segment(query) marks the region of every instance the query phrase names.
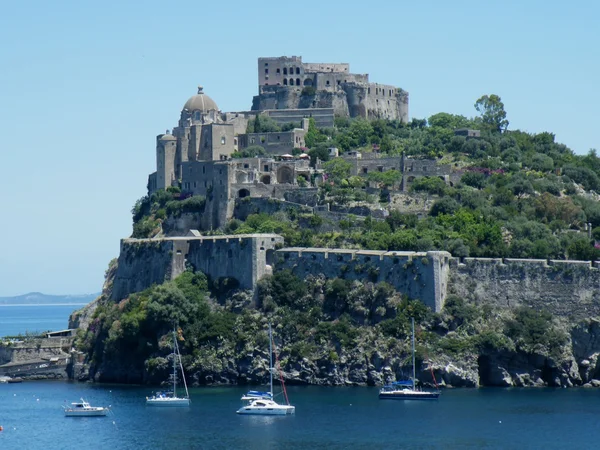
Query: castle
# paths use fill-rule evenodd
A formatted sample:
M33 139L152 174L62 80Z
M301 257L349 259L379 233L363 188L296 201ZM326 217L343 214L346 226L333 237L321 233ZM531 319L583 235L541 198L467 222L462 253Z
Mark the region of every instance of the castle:
M180 186L186 194L206 196L201 226L204 230L224 226L233 216L234 207L249 200L271 202L273 198L291 204L287 197L302 198L303 192L316 198L314 186L324 179L319 161L312 165L303 148L310 118L333 125L333 114L371 118L382 117L406 121L408 117L408 95L401 89L370 83L367 75L350 75L348 64L303 64L300 57L259 58L259 95L254 98L253 111L222 113L202 88L184 104L178 125L172 132L159 135L156 142L156 171L148 177L148 194L172 186ZM275 234L203 236L188 227L182 233L148 239L123 239L111 298L117 301L151 286L174 278L185 270L188 264L214 278L235 278L242 289L254 289L261 277L287 269L301 278L321 274L328 278L337 277L388 283L412 298L421 300L435 311L441 311L448 293L508 308L523 304L552 310L557 315L581 317L600 314L600 298L597 287L600 282L600 264L581 261L525 260L506 258L454 258L445 251L411 252L313 248L283 248L284 238ZM451 184L461 175L460 171L432 160L422 160L401 156L391 157L374 152L351 151L341 156L351 163L352 174L363 176L375 171L398 170L402 175L401 190L406 191L417 177L436 176ZM298 124L285 132L247 133L248 123L261 113L277 122ZM246 158L233 154L251 146L262 146L264 155ZM463 129L455 134L477 140L480 131ZM316 207L309 210L317 214L316 200L295 202ZM330 147L330 155L337 158L338 150Z
M188 194L206 196L207 202L201 225L205 229L219 228L231 218L235 199L246 197L265 197L283 199L287 191L300 189L319 180L320 172L319 167L310 167L307 154L295 159L291 153L302 153L305 146L305 138L311 116L318 125L333 126L334 114L343 116L408 120L408 94L400 88L368 82L368 75L349 74L349 64L302 63L301 57L258 58L259 96L254 98L253 111L222 113L214 100L199 87L197 93L186 101L180 115L178 126L156 138L156 171L148 176L148 194L172 186L179 186ZM288 131L247 133L248 123L259 115L271 117L275 122L299 125ZM234 153L252 146L261 146L266 154L259 158L234 158ZM292 100L302 97L320 96L321 100L305 103ZM307 94L303 88L311 88Z
M294 56L290 57L258 58L259 94L253 98L252 110L259 111L310 109L331 109L336 116L361 117L371 119L378 118L408 122L408 93L398 87L370 82L368 74L351 74L348 63L303 63L301 57Z

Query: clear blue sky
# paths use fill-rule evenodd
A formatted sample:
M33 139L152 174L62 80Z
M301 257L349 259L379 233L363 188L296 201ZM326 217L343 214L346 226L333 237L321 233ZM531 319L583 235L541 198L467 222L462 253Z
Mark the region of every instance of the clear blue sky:
M257 56L301 55L306 62L348 62L354 73L369 73L372 81L397 85L410 92L410 115L421 118L441 111L474 116L473 102L483 94L499 94L505 104L511 129L555 132L557 139L581 154L598 147L600 54L599 3L590 0L567 2L530 0L495 2L471 1L277 1L127 2L33 1L5 2L0 15L0 125L2 129L0 175L2 206L0 224L0 296L39 291L50 294L99 292L108 261L119 254L119 239L131 234L131 205L144 194L148 175L155 168L155 136L175 126L182 106L200 83L223 111L248 110L257 91Z

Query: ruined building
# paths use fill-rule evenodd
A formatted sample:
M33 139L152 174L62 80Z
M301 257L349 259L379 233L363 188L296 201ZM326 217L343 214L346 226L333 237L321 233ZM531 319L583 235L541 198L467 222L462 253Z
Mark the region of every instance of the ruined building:
M348 117L379 118L408 122L408 93L395 86L369 82L369 74L351 74L348 63L303 63L301 57L294 56L288 57L278 57L258 58L259 94L253 98L252 111L265 111L271 116L273 110L292 110L297 117L297 110L309 110L308 115L314 113L321 118L323 109L332 109L335 115Z

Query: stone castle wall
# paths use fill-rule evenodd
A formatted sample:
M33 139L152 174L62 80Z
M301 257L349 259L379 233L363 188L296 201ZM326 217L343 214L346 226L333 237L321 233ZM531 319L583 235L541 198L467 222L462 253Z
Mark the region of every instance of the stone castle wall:
M255 234L250 235L179 237L156 239L122 239L118 266L113 286L113 300L120 300L131 294L171 279L183 272L188 264L214 278L227 277L237 278L242 289L253 289L260 278L275 271L289 270L302 279L309 275L324 275L325 277L388 283L411 298L420 300L437 312L441 310L448 295L453 294L478 304L487 304L502 308L525 306L547 310L558 316L576 318L600 316L600 262L498 258L453 258L447 251L418 252L380 251L314 248L281 248L284 238L275 234Z
M274 271L287 269L302 279L309 275L323 274L327 278L343 278L353 280L368 280L374 282L386 282L411 298L420 300L436 312L443 307L447 285L450 255L448 252L415 252L352 250L312 248L284 248L275 252L275 262Z
M480 304L489 304L503 308L512 308L524 305L540 310L545 309L558 316L580 318L600 315L600 263L587 261L548 260L501 258L465 258L461 260L454 258L450 262L451 267L448 288L448 292Z
M113 300L118 301L133 293L142 291L154 285L174 279L185 270L187 264L191 264L195 270L199 270L213 278L232 277L237 279L242 289L252 289L260 278L269 272L271 253L276 247L284 242L282 236L271 234L260 235L251 235L184 237L174 237L155 239L123 239L112 292Z

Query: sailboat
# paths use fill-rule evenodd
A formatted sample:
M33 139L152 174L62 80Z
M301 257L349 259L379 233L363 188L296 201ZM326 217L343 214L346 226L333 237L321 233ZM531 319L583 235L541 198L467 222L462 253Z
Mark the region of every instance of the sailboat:
M189 394L181 361L181 358L177 341L177 334L175 328L173 331L173 351L172 355L173 361L173 389L172 393L164 392L159 392L150 397L146 397L146 405L153 406L178 407L189 406L191 401L190 402ZM177 373L177 365L178 361L181 372L186 394L185 397L177 397L176 383Z
M413 400L434 400L439 398L440 394L440 390L432 391L427 391L417 390L415 384L416 377L415 360L415 343L414 318L411 318L412 338L412 380L398 381L382 387L379 392L379 399Z
M248 403L236 411L237 414L248 415L290 415L295 413L295 407L289 404L282 376L280 378L287 405L283 405L279 404L273 400L273 374L274 370L273 363L273 342L271 324L269 324L269 354L270 392L254 391L250 391L242 396L242 400Z

